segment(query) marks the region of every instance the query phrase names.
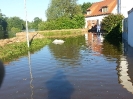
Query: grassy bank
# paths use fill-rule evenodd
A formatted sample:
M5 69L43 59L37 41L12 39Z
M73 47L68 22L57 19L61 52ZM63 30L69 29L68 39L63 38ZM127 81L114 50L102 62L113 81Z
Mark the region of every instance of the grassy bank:
M38 33L42 35L46 38L61 38L72 37L81 35L85 35L83 34L87 31L83 29L66 29L64 30L57 30L43 31L38 31Z
M16 42L9 44L5 44L4 46L0 46L0 59L4 62L8 62L18 58L25 55L28 55L28 50L32 53L39 50L47 44L49 44L51 42L50 38L60 38L73 37L81 35L84 35L85 30L81 29L72 29L67 30L59 30L43 31L38 31L37 33L41 34L43 38L37 38L32 40L34 41L30 42L30 48L28 49L26 41L22 42ZM26 35L23 32L22 35L18 35L21 37Z
M27 48L27 43L26 42L22 42L10 44L3 46L5 47L0 47L0 59L4 62L8 62L18 58L22 56L27 55L28 51L29 50L31 52L32 53L38 50L39 50L44 46L49 43L50 43L50 40L48 39L43 39L45 38L41 39L34 39L31 44L29 49L28 49L28 46Z

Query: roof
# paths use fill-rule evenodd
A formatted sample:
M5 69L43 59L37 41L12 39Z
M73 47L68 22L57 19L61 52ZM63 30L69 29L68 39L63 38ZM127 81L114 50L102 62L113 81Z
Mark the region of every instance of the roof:
M99 2L93 3L91 7L87 9L87 11L91 11L92 12L88 15L84 15L87 17L92 16L97 16L104 15L112 13L113 9L115 8L117 4L117 0L104 0ZM108 8L108 11L103 13L102 11L102 7L103 8L106 7Z
M132 11L133 13L133 7L132 9L128 11L128 13L129 15Z

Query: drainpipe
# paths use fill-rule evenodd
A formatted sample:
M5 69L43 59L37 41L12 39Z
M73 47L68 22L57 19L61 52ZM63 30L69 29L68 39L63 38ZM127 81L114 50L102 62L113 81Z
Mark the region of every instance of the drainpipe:
M121 0L117 0L117 13L120 14L121 14Z

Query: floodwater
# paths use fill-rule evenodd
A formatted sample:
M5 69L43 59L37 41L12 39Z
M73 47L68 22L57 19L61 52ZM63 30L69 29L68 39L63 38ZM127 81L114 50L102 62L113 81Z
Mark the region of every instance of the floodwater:
M89 33L84 36L63 39L65 42L62 44L54 44L52 43L44 47L39 51L32 54L29 52L27 52L27 56L20 58L5 65L6 74L0 91L0 99L133 99L133 49L125 42L121 45L114 46L106 42L102 42L102 36L99 36Z

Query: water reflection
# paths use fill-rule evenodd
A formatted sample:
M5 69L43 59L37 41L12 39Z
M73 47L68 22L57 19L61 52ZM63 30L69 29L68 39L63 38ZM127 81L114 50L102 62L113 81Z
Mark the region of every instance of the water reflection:
M71 99L71 96L74 90L74 88L72 84L68 81L65 75L62 71L58 70L60 71L57 71L55 75L49 80L46 82L46 86L48 90L48 99Z
M31 60L30 51L28 51L28 60L29 64L30 76L30 82L31 94L31 99L33 99L33 89L34 87L32 83L33 79L32 72Z
M133 71L132 73L133 69L133 63L132 62L133 58L133 54L132 51L133 53L133 48L132 48L129 46L128 46L127 42L123 41L124 42L123 45L124 45L123 48L124 46L123 56L121 56L120 61L120 63L118 67L117 68L118 72L118 76L119 80L118 78L120 84L124 86L123 87L127 89L127 90L133 94Z
M50 52L52 53L53 57L55 57L55 59L63 63L63 64L66 63L68 63L65 65L72 66L70 65L74 66L77 65L77 61L81 58L80 53L81 48L84 48L85 43L84 40L85 42L84 36L78 36L80 37L70 38L72 37L68 38L66 38L62 39L66 42L64 44L60 45L59 44L57 45L52 43L50 44L49 45ZM70 61L73 60L75 61Z
M127 89L127 90L133 94L133 85L131 81L131 79L128 73L128 65L129 65L126 58L125 57L121 57L120 62L119 68L118 69L118 73L119 83L123 85L123 87Z
M89 32L90 33L86 33L85 36L86 44L89 48L90 49L94 51L94 52L98 52L99 54L102 53L102 47L103 37L100 33L100 35L97 35L93 33Z

